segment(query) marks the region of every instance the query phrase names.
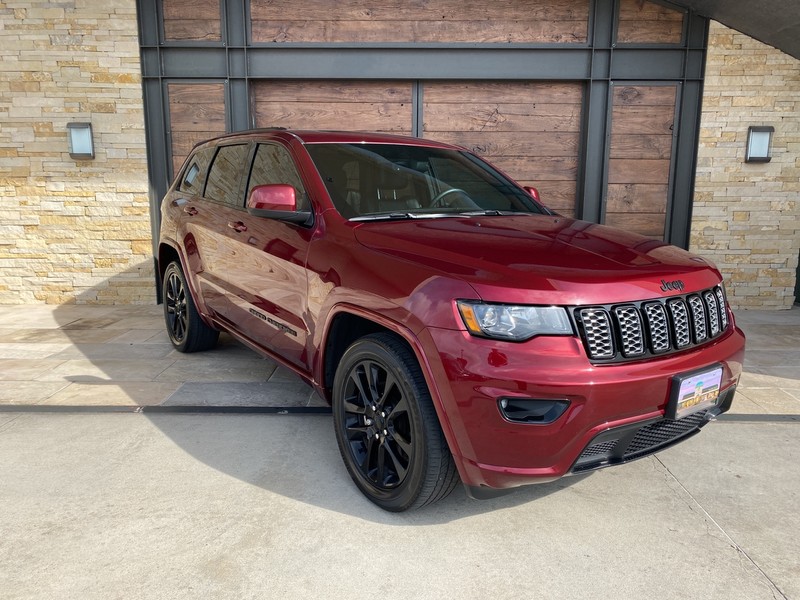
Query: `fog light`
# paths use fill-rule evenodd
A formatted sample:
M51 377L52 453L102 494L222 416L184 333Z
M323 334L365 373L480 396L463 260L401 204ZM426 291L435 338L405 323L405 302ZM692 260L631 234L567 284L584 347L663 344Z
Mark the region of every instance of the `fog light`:
M567 409L570 404L568 400L560 400L513 398L501 398L498 402L499 409L503 417L508 421L533 424L549 424L557 420Z

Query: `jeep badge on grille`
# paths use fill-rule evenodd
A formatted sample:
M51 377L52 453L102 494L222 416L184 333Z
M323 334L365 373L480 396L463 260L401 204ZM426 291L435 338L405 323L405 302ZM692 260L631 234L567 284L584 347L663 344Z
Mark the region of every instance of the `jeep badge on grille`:
M685 283L681 280L677 280L668 282L662 279L661 282L661 291L666 292L675 290L679 291L683 291L685 287Z

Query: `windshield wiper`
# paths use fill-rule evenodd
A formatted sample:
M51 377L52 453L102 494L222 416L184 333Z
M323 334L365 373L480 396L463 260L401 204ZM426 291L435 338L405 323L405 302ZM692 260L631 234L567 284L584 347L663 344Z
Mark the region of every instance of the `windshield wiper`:
M384 220L397 220L412 219L416 217L411 213L406 213L398 212L396 213L390 213L374 214L355 217L350 219L352 221L361 221Z
M450 217L461 217L465 213L422 213L400 212L394 213L386 213L365 215L351 218L350 221L366 221L389 220L426 219L430 219Z
M461 216L506 216L529 215L534 214L534 213L523 211L506 211L494 209L485 209L487 210L468 211L457 213Z

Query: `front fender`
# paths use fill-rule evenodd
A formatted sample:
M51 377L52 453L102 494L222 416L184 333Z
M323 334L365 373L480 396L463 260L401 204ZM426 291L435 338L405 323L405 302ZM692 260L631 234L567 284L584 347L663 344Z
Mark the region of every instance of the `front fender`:
M466 475L463 453L448 412L445 408L444 396L449 394L449 390L442 390L437 382L429 356L438 356L427 329L423 327L416 332L408 323L418 323L417 319L405 312L402 307L396 307L390 315L373 312L354 304L342 303L333 307L327 315L326 324L321 333L321 345L317 346L320 350L315 358L314 379L317 383L317 391L330 403L330 390L325 385L324 367L326 360L325 352L328 346L325 342L331 334L331 326L337 316L344 314L351 315L372 323L381 329L391 332L404 340L414 354L425 379L439 422L459 473L463 479Z

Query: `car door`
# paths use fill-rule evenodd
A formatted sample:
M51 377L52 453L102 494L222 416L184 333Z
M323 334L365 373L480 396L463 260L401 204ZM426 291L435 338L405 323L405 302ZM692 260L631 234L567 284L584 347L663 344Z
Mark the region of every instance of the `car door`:
M239 218L240 226L226 231L236 258L227 276L231 301L237 308L236 325L242 334L304 370L309 368L306 344L309 333L307 321L307 289L306 260L313 233L312 225L290 223L274 219L249 215L246 211ZM278 143L261 143L256 145L242 200L243 204L251 189L259 185L280 183L294 186L299 209L310 210L309 201L300 175L289 150Z
M236 323L238 310L231 280L239 262L235 247L231 243L231 233L241 225L241 220L246 214L242 200L244 180L252 145L248 143L234 143L216 148L201 194L194 195L184 205L179 230L183 246L186 250L188 267L208 309L217 317Z

